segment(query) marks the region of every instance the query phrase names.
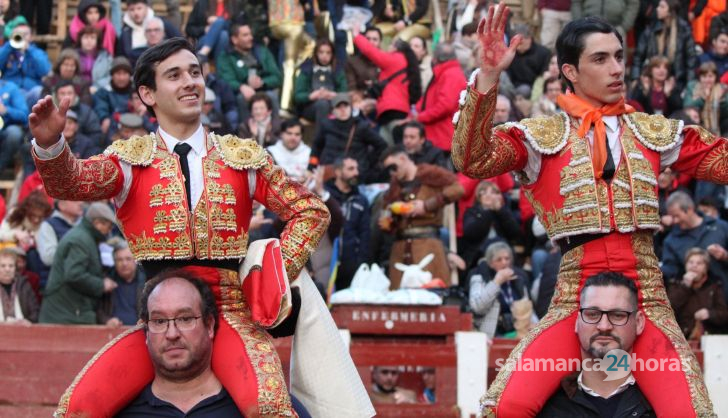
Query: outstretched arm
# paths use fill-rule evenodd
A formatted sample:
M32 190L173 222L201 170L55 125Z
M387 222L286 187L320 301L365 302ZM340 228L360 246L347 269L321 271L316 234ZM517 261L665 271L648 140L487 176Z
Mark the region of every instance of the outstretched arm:
M520 34L513 38L509 46L504 42L505 28L509 9L501 3L496 7L490 6L488 16L481 20L477 31L482 48L482 62L479 70L471 80L466 91L461 94L460 107L453 120L455 127L452 150L452 157L455 167L469 177L480 178L489 178L508 171L522 169L527 159L527 151L520 140L505 132L495 135L492 131L494 113L497 95L497 85L501 72L509 67L515 55L516 49L521 40Z
M57 109L50 96L46 96L38 101L33 107L28 119L31 132L34 137L33 157L48 194L53 198L67 200L79 200L92 201L111 198L115 196L123 189L123 173L118 160L114 157L96 156L86 160L79 160L74 157L69 148L62 140L62 133L66 120L66 113L71 103L67 100L63 100Z

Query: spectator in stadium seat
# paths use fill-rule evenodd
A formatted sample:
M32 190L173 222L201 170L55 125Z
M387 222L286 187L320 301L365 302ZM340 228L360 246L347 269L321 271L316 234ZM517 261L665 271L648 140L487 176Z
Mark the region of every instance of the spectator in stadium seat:
M130 62L124 57L120 56L114 58L111 64L110 73L110 81L107 86L98 90L93 97L93 109L101 122L101 129L104 134L111 135L118 130L118 120L121 114L128 110L128 103L130 99L132 91L132 83L131 76L133 71Z
M66 115L66 124L63 133L65 139L75 157L81 159L86 159L100 152L99 145L91 138L79 132L79 126L78 115L74 110L69 110Z
M369 94L369 89L378 79L379 68L368 58L357 49L354 55L350 56L347 60L345 66L345 70L349 92L352 98L352 105L355 109L359 109L366 115L373 113L376 107L376 98L372 98ZM371 44L379 49L382 39L381 31L375 27L368 27L365 32L364 35Z
M453 170L451 161L447 155L440 149L434 146L432 142L426 138L426 132L425 127L422 123L415 121L409 121L404 124L402 137L405 150L413 161L417 164L424 163L434 165Z
M151 18L146 20L144 24L144 30L145 36L147 43L147 48L152 47L162 42L166 37L164 22L161 18L155 16Z
M507 205L500 189L492 181L482 180L475 189L475 203L466 210L463 218L462 253L468 267L473 266L480 255L484 253L487 245L495 240L502 240L514 244L522 241L522 234L518 223L513 213Z
M393 366L374 366L372 370L372 385L369 392L370 397L373 403L378 404L413 404L417 402L417 397L414 391L398 386L400 372L398 368Z
M541 19L540 41L547 49L554 50L557 37L565 25L572 20L571 7L571 0L539 0L537 3Z
M728 134L728 95L726 95L726 85L722 84L718 81L718 75L715 63L708 61L698 67L698 79L690 82L685 90L683 102L685 107L692 107L700 109L701 125L713 133L719 135L724 132Z
M76 43L76 49L80 58L80 68L79 75L86 81L91 83L90 92L92 94L103 88L108 88L110 81L110 70L113 65L113 58L112 54L100 45L100 39L98 29L92 26L88 26L80 30L78 40Z
M35 191L30 194L14 208L10 210L7 216L0 225L0 242L10 243L21 248L27 252L32 248L35 248L37 240L36 235L40 225L52 212L52 207L48 202L45 195L40 191Z
M37 233L37 248L40 260L42 265L38 272L40 276L40 287L45 288L58 244L63 237L72 227L76 225L82 216L84 207L82 202L76 201L57 200L55 203L55 209L49 217L42 222Z
M514 302L529 297L529 282L528 273L513 265L513 250L507 243L498 241L489 245L485 252L484 258L468 273L469 291L469 305L474 315L474 326L491 338L498 336L510 335L516 331L514 315L511 310Z
M720 79L728 70L728 27L722 27L713 34L710 39L711 47L707 52L705 52L698 57L699 64L701 65L707 62L712 62L716 64L718 76Z
M383 51L369 42L367 38L361 35L358 26L354 25L351 32L354 37L354 43L361 53L375 63L380 70L378 85L384 87L380 89L381 95L377 100L376 111L376 120L380 127L380 134L388 145L394 145L393 133L395 127L404 123L410 112L411 106L416 104L421 97L421 84L418 61L408 43L398 40L394 41L390 46L389 51Z
M691 248L696 247L708 250L711 256L709 274L722 281L725 287L728 276L728 230L726 224L709 217L703 217L696 212L693 200L686 192L676 191L670 195L667 201L667 212L673 219L673 228L664 240L662 256L662 269L666 282L680 280L684 273L684 262L687 251Z
M545 80L542 88L543 94L533 103L531 117L548 116L552 116L557 114L559 109L555 99L562 93L562 84L558 77L553 77Z
M98 35L100 45L100 49L108 51L109 55L113 57L115 52L116 40L116 30L110 20L106 18L106 8L102 2L97 0L81 0L77 9L77 13L72 20L69 27L68 36L64 43L64 47L80 43L81 32L84 28L91 27L95 29Z
M274 108L272 99L266 93L257 93L248 100L250 117L240 125L239 134L241 138L254 138L261 146L266 147L273 145L280 130L280 121L278 115L274 113Z
M35 103L39 97L42 87L42 78L50 73L51 65L47 53L35 45L32 41L31 28L23 16L18 16L6 24L5 28L6 38L11 39L16 36L21 39L18 43L7 41L0 49L0 69L2 69L2 79L16 84L23 93L27 103Z
M676 78L670 74L670 62L665 56L655 56L650 58L644 68L639 82L632 91L630 95L632 99L638 102L647 114L661 114L667 116L671 115L682 108L681 91L676 86Z
M37 322L39 306L38 301L29 282L23 277L17 274L16 262L17 258L16 252L11 248L5 248L0 250L0 324L10 324L29 325L34 322Z
M302 64L295 82L294 99L299 115L308 120L316 122L317 127L328 117L332 107L331 102L338 93L347 92L347 83L343 63L339 63L335 60L333 43L327 39L322 39L317 40L314 48L313 57Z
M241 8L243 2L234 1L198 0L195 3L185 27L185 32L188 38L194 39L198 54L207 57L211 56L216 57L228 47L229 43L229 35L228 31L231 22L236 21L239 14L243 12Z
M697 66L697 58L690 24L679 15L680 0L660 0L656 9L656 19L642 34L636 45L631 72L630 72L632 80L638 80L644 67L651 58L658 55L667 57L670 63L670 71L675 77L677 90L682 91L690 80L694 79Z
M205 89L205 97L202 109L202 114L206 117L208 121L207 125L209 129L220 135L236 134L234 130L230 125L224 115L215 108L215 103L217 98L215 92L207 86Z
M15 155L21 148L25 132L23 127L27 125L28 109L25 99L19 88L12 82L0 79L0 115L4 123L0 131L0 168L0 172L13 164Z
M493 124L494 126L502 124L513 120L514 119L512 114L513 108L512 104L509 98L502 94L498 94L496 101L496 105L494 114L493 119Z
M41 96L52 94L54 86L62 80L71 80L81 101L92 106L92 97L90 92L91 82L83 79L80 75L80 71L81 67L79 54L75 49L68 48L61 50L53 67L53 72L43 78L43 87L41 92Z
M229 85L238 98L240 111L240 122L245 121L248 117L249 100L258 92L263 92L269 95L275 101L279 100L277 90L281 88L282 74L275 58L267 46L255 43L250 24L239 24L235 23L230 26L229 38L230 44L228 49L220 53L216 60L216 69L218 77Z
M272 156L278 166L282 167L288 176L298 181L303 183L307 176L307 168L310 160L311 148L302 141L302 135L303 127L301 123L298 119L288 119L281 122L280 137L276 143L268 147L267 150Z
M545 93L544 89L544 85L547 79L554 78L559 79L560 72L558 67L557 58L556 54L553 54L550 59L548 68L543 74L536 78L532 86L532 90L530 100L535 104L541 96Z
M572 19L575 20L589 16L598 16L602 18L617 29L623 38L631 30L639 11L640 4L640 0L623 0L619 1L609 0L571 0L571 9Z
M325 165L334 164L337 158L350 157L357 160L361 183L367 184L380 180L381 174L376 168L378 157L387 147L383 139L372 129L367 121L352 115L351 99L347 93L341 93L336 95L332 102L333 106L333 119L318 120L320 127L314 139L311 154L311 169L320 164Z
M458 62L460 63L461 68L466 76L469 76L478 65L481 47L477 37L477 30L478 22L474 21L463 26L460 39L453 42Z
M429 2L425 0L392 1L380 0L375 0L371 6L371 10L374 16L373 22L382 32L385 38L393 38L393 41L398 39L407 42L415 36L420 36L427 39L430 35L430 31L429 27L431 19L428 13L429 9Z
M211 89L215 94L214 109L223 115L230 127L238 128L239 122L239 115L235 93L230 86L215 73L210 71L210 67L209 58L198 54L198 58L202 67L203 74L205 75L205 83L206 87Z
M408 42L419 63L420 76L422 93L423 95L433 75L433 57L430 55L426 38L419 36L413 36Z
M117 287L117 283L104 275L99 252L98 244L106 239L113 227L116 219L111 208L105 203L96 202L91 204L80 223L72 228L60 241L55 256L41 306L39 321L43 323L72 324L96 324L96 306L104 293L109 293Z
M325 188L338 203L344 216L344 222L340 237L339 265L335 285L337 290L348 288L359 266L367 261L370 238L370 209L366 197L359 193L358 184L360 174L357 161L350 157L340 157L334 161L334 171L335 177L325 183Z
M728 332L728 307L722 284L709 274L710 256L706 250L699 248L692 248L685 254L685 271L681 281L672 283L668 288L668 297L675 314L676 319L686 338L691 339L698 339L703 333L711 334Z
M140 299L146 278L143 270L139 268L126 242L122 241L115 244L113 252L114 266L109 277L116 282L117 286L111 293L105 293L102 298L97 309L97 323L115 327L123 325L131 326L136 324L138 308L137 303Z
M77 115L77 119L79 127L79 132L92 140L97 147L104 147L102 127L98 117L91 107L81 102L76 94L75 89L71 81L67 80L62 80L54 87L54 98L57 104L65 98L69 99L71 104L69 109L74 111Z
M119 54L128 58L133 66L141 54L148 47L145 35L145 23L154 16L154 12L148 4L147 0L126 0L127 9L123 17L123 23L122 34L118 41L118 50ZM164 33L167 38L183 36L179 29L167 20L162 18L164 29Z
M424 125L426 136L437 148L449 153L454 132L452 121L453 116L458 109L459 92L466 88L466 79L456 58L454 47L448 43L440 43L436 46L432 59L432 77L427 85L423 95L416 106L416 111L410 117ZM409 43L416 42L420 38L415 37Z
M526 24L516 24L513 29L513 35L521 35L521 41L517 48L515 56L511 65L507 70L507 74L515 87L522 85L526 85L530 88L538 77L548 70L552 53L549 49L538 43L534 40L531 27Z

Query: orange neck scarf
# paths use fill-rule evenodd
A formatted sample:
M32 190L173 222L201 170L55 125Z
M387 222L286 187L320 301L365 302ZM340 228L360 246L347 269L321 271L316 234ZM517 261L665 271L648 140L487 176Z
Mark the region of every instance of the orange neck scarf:
M602 178L604 166L607 160L607 140L605 124L602 119L603 116L619 116L626 113L631 113L636 110L632 107L625 104L624 99L621 99L617 102L599 107L595 107L583 99L572 93L562 94L557 97L557 103L561 109L571 116L582 120L577 132L579 137L585 138L592 125L594 126L593 155L592 160L597 179Z

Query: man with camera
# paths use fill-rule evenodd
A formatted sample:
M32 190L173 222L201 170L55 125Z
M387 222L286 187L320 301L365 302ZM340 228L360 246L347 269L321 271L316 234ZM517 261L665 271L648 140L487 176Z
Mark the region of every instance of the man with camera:
M36 46L32 41L32 31L24 16L18 16L5 25L5 37L10 40L0 48L0 67L3 71L1 79L15 83L19 87L27 102L33 104L38 100L42 87L42 78L51 71L51 64L46 52Z

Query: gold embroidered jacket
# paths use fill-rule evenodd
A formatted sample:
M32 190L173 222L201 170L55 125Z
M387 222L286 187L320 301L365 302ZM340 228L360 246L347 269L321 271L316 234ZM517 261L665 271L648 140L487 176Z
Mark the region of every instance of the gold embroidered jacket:
M120 164L129 164L132 170L132 182L126 198L116 213L136 260L163 259L241 259L246 255L253 200L260 202L288 223L281 235L281 247L289 278L296 278L329 224L329 213L322 201L300 184L289 179L281 168L273 164L272 159L255 141L231 136L220 136L210 133L206 138L207 156L202 159L204 191L192 214L188 207L184 183L178 157L167 149L165 143L152 134L114 142L102 155L79 161L71 153L67 145L60 155L50 160L35 159L47 191L54 198L73 200L96 200L113 198L121 192L125 180Z
M587 233L618 231L628 232L640 229L656 229L659 225L656 176L669 163L674 169L701 179L723 184L728 183L728 140L715 137L702 128L695 126L683 127L682 122L639 113L621 116L624 128L621 138L622 158L611 183L595 179L591 161L591 150L586 138L579 138L576 133L577 121L562 113L551 117L525 119L518 123L509 123L492 129L497 87L483 95L470 86L461 99L461 107L454 120L456 132L453 140L452 157L456 168L471 177L488 178L510 171L517 171L522 179L525 195L531 202L550 237L555 239ZM538 155L539 169L535 178L529 178L525 171L529 158L529 153Z

